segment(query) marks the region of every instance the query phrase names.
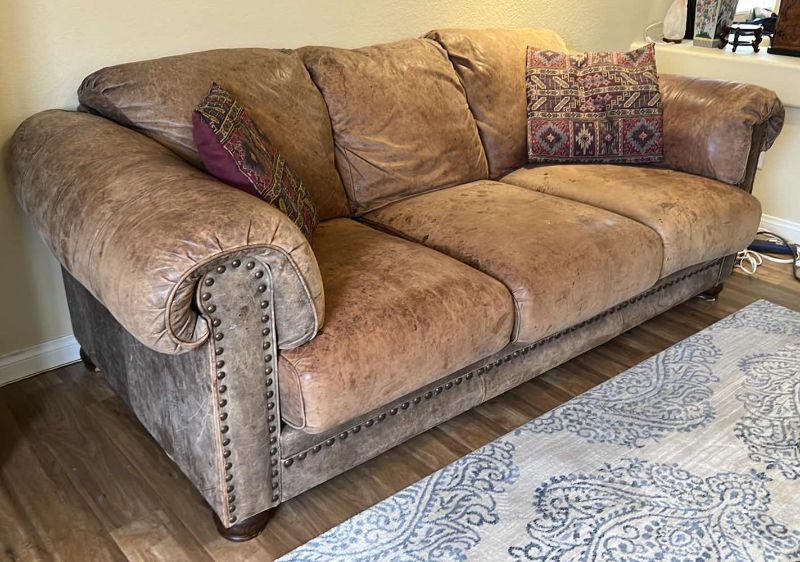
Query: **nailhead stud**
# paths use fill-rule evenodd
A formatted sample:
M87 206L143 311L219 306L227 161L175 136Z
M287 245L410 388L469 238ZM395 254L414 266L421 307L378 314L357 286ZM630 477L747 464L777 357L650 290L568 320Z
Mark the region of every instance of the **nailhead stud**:
M235 259L234 261L233 259L232 266L235 268L240 266L241 262L239 259Z
M212 326L217 327L218 327L221 325L221 321L218 319L214 319L212 322Z
M211 298L211 294L206 292L201 295L201 299L205 301L209 300Z
M206 307L206 310L210 313L214 313L216 310L216 306L214 305L210 305Z
M214 279L212 278L206 278L204 282L206 286L212 286L214 283Z
M284 461L284 466L287 467L291 467L294 462L295 461L291 458L288 459Z
M253 269L255 265L256 264L252 261L248 261L246 265L247 269Z
M259 270L254 274L255 276L255 278L259 279L263 277L264 273L263 271Z
M223 273L226 271L226 267L223 265L221 265L216 268L217 273Z
M229 519L230 519L231 523L235 523L237 521L237 517L235 515L231 515Z

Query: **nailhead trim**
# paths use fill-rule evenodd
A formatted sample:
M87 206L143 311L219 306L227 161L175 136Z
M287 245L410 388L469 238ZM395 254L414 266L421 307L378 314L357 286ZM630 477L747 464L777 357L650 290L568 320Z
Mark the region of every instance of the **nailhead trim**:
M316 444L309 448L283 460L283 466L287 468L292 467L297 461L301 461L308 457L309 453L316 454L321 450L323 444L327 447L333 446L337 440L342 441L346 439L348 435L358 433L362 427L369 428L386 419L387 415L396 416L401 410L407 410L411 404L419 404L422 399L429 400L456 386L461 384L462 380L472 380L475 376L479 377L492 371L494 366L498 366L527 354L534 349L557 340L565 335L581 329L647 298L659 293L676 284L720 265L719 260L697 270L690 272L621 303L589 319L521 348L517 349L487 365L477 368L468 373L459 376L441 386L393 406L387 410L357 425L342 432L336 437L332 437L321 443Z
M237 510L236 501L233 464L229 459L232 454L228 425L221 425L219 431L224 437L221 441L226 483L226 504L230 522L235 523L238 517L233 513ZM267 406L268 411L274 411L277 407L274 390L275 382L271 375L274 371L274 356L266 351L272 348L271 329L267 326L262 329L262 346L265 351L265 379ZM280 471L278 470L277 427L273 422L277 419L274 413L268 415L270 439L270 459L273 495L272 501L277 502L280 498ZM228 390L226 384L220 384L216 389L218 394L219 420L223 423L229 418L228 401L220 396ZM219 345L215 350L215 377L220 381L226 378L226 372L221 370L225 365L225 361L219 357L225 352ZM260 319L263 324L267 324L271 321L269 300L262 298L260 302ZM220 331L222 320L214 317L211 322L213 339L218 342L224 339L224 332ZM211 313L216 312L216 306L211 304L212 292L203 292L201 296L206 312ZM247 270L255 269L254 276L258 281L265 276L265 269L256 269L256 261L248 261L245 265ZM260 281L256 288L257 294L266 293L268 286ZM216 279L207 276L203 283L205 287L212 287ZM230 267L237 270L242 264L240 259L231 260ZM226 265L220 265L215 268L216 274L221 275L227 271Z

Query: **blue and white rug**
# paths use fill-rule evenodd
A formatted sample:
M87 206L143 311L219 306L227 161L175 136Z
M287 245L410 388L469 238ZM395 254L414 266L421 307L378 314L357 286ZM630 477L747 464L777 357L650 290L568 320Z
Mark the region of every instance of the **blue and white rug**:
M283 557L280 561L383 561L406 562L482 561L616 561L620 562L749 561L800 561L800 313L761 300L394 495Z

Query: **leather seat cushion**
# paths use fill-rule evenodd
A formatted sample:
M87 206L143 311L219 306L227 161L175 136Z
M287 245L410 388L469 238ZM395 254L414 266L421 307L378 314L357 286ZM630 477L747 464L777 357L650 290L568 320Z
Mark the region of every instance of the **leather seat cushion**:
M382 232L348 219L338 219L320 223L311 242L322 274L326 300L326 324L314 339L301 347L281 353L279 366L282 416L291 425L311 433L323 432L372 410L502 349L509 343L514 320L514 308L510 293L498 281L456 260L425 247Z
M655 230L663 240L664 260L661 277L665 277L684 268L732 254L746 247L754 238L760 221L761 209L757 199L737 187L695 175L660 168L607 165L557 165L521 168L504 177L502 181L540 192L595 206L632 219Z
M502 281L514 296L516 311L514 340L520 343L529 343L585 320L651 287L659 277L663 257L661 240L653 230L634 221L601 209L511 185L484 180L422 195L399 202L369 214L365 218L375 224L451 256Z

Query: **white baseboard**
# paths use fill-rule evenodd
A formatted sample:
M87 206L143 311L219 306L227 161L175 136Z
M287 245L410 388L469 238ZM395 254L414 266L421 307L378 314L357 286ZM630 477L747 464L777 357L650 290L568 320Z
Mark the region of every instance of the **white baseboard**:
M793 222L788 220L768 215L762 215L760 228L777 234L786 239L792 243L800 243L800 223Z
M80 360L79 352L80 347L77 341L73 336L69 335L28 348L17 351L0 357L0 386L49 370Z

